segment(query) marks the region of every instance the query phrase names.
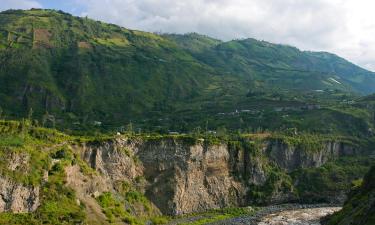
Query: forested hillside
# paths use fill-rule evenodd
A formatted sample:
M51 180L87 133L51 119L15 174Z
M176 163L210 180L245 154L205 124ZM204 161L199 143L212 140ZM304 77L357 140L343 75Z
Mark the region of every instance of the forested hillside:
M197 34L178 35L172 34L161 35L131 30L85 18L75 17L60 11L32 9L27 11L11 10L0 12L0 105L3 117L16 119L30 116L46 126L82 130L94 127L107 131L122 129L129 124L135 130L166 132L172 131L187 132L195 129L208 131L223 128L231 130L282 130L293 128L303 130L331 132L338 130L343 132L366 133L371 126L372 113L366 110L349 106L344 109L336 106L340 103L352 103L359 95L373 92L375 88L375 75L333 54L326 53L304 52L293 47L249 39L225 42ZM314 126L316 122L327 125L326 127Z

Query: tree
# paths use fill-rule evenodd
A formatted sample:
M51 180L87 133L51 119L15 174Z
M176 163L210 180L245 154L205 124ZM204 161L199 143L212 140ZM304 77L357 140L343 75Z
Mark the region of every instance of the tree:
M128 122L130 123L126 126L126 133L129 134L133 134L134 130L133 131L133 126L132 122Z
M193 135L195 136L199 136L201 134L201 130L202 130L200 126L199 126L193 129Z
M28 113L28 117L27 117L29 121L32 121L33 114L33 110L34 109L30 108Z
M55 128L55 118L54 116L49 114L48 111L43 115L42 122L42 126L45 127L45 126Z
M218 127L217 130L217 136L220 137L225 137L227 134L227 130L225 126L220 126L222 127Z

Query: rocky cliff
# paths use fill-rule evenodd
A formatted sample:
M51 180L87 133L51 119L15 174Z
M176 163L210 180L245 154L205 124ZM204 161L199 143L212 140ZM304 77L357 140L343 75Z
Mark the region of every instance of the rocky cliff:
M0 212L13 212L17 213L26 212L31 212L36 210L40 203L39 200L39 187L27 186L15 182L8 178L0 177Z
M40 204L39 195L39 185L28 185L11 178L5 175L6 176L0 176L0 212L14 212L18 213L25 212L30 212L35 211ZM17 170L26 173L29 169L29 163L30 157L28 154L22 153L11 152L6 154L5 155L3 161L5 161L4 167L6 167L1 170L11 173Z
M320 167L325 163L330 160L336 159L342 156L351 156L357 154L359 150L354 147L354 146L337 141L328 141L315 146L315 148L308 150L295 145L289 145L280 140L276 140L268 143L266 150L267 154L273 162L275 162L279 167L284 169L288 171L291 171L302 168L316 167Z
M242 206L254 202L253 196L249 194L255 186L260 188L270 183L277 185L270 192L268 203L276 203L294 200L298 198L293 191L293 187L286 187L281 177L274 176L273 169L285 174L296 169L307 167L319 167L329 160L345 155L351 155L357 153L355 148L339 142L327 142L319 149L308 151L277 141L266 141L255 147L250 140L245 141L210 143L202 139L195 140L172 138L167 138L152 140L118 138L111 141L90 143L74 147L80 154L82 159L86 162L101 175L106 184L98 187L106 186L110 188L122 180L134 184L142 178L145 182L141 187L148 197L163 213L175 215L207 210L215 208L234 206ZM90 192L103 191L99 189Z
M42 183L35 182L30 184L12 179L6 175L16 171L27 174L36 162L30 163L30 155L21 152L7 155L6 173L0 178L0 211L21 212L31 212L36 210L41 203L39 186L48 181L48 172L55 177L59 168L63 166L64 184L75 192L75 197L79 204L83 203L86 207L86 211L95 220L101 221L106 218L98 201L98 197L110 192L118 199L123 199L129 211L139 216L164 214L175 215L205 211L210 209L237 206L243 206L256 203L263 204L281 203L301 200L297 189L299 180L290 175L295 171L304 168L317 168L332 160L345 156L351 156L362 153L359 148L346 142L334 141L326 141L310 149L278 139L267 138L262 140L240 139L231 141L209 140L187 137L135 137L131 138L121 136L111 139L96 141L77 142L58 144L48 149L54 153L42 161L47 163L38 173L44 174ZM147 201L143 199L142 195L147 196ZM63 149L57 151L52 149L59 149L64 145Z
M230 153L227 146L223 144L211 145L206 145L202 142L194 144L187 143L182 140L168 139L149 141L122 139L117 139L108 142L89 144L82 146L77 146L77 151L81 152L81 157L93 168L102 175L113 188L117 182L125 181L134 184L139 183L139 180L144 179L146 183L140 188L145 190L147 196L163 213L172 214L180 214L199 211L203 211L208 209L241 205L245 204L245 198L246 190L245 186L231 175L230 162Z

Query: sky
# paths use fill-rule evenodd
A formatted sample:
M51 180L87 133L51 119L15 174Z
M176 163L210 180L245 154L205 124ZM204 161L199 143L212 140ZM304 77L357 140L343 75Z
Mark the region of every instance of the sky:
M367 69L375 71L375 1L371 0L0 0L0 10L13 9L46 8L60 9L78 16L87 16L94 19L117 24L127 28L153 32L178 33L184 33L195 32L208 35L223 40L240 39L249 37L276 43L292 45L304 50L321 51L328 51L339 55Z

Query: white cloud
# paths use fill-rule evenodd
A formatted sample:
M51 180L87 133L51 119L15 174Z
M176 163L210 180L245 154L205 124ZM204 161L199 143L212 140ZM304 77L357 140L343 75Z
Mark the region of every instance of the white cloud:
M10 9L24 9L37 8L41 8L42 6L41 4L36 1L32 0L0 0L0 11Z

